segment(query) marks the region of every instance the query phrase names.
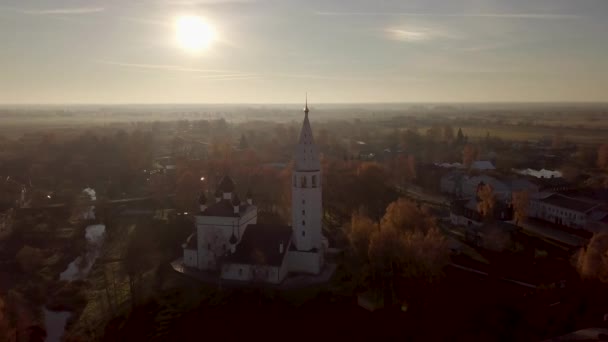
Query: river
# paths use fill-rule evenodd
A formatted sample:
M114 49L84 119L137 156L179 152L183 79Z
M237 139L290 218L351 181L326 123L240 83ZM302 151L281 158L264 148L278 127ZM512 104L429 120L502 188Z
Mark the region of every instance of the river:
M65 271L60 274L60 280L71 281L83 279L87 276L99 255L105 236L105 225L101 224L94 224L86 227L85 232L85 237L87 241L87 249L84 255L79 256L69 264ZM60 342L64 333L66 324L72 313L69 311L50 311L44 307L44 322L47 335L46 342Z

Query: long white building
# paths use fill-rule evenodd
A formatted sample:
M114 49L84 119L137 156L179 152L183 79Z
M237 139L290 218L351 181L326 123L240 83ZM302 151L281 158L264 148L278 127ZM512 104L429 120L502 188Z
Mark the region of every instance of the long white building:
M215 201L209 205L203 194L200 199L200 212L196 217L195 231L183 245L183 262L185 267L211 272L218 272L221 278L231 280L269 282L277 284L282 282L289 273L320 274L323 264L327 241L322 235L322 181L319 154L313 138L313 134L308 115L309 111L307 103L304 110L304 119L294 157L295 161L292 178L292 225L272 225L257 222L257 210L249 192L245 202L239 199L234 181L227 175L222 179L215 194Z

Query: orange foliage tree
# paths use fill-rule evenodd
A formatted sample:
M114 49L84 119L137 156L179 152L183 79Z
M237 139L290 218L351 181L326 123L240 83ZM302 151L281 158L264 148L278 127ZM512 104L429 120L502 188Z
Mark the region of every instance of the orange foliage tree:
M477 154L478 154L477 150L475 146L471 144L467 144L463 149L463 164L467 169L471 167L472 163L477 159Z
M519 191L513 192L512 196L513 212L515 219L517 225L523 221L527 218L527 213L530 203L529 194L530 193L526 190Z
M399 291L403 288L411 289L417 286L427 286L443 275L442 269L449 263L449 250L447 242L437 227L436 220L427 210L418 207L415 203L405 199L399 199L389 205L379 224L360 213L353 214L351 221L347 228L347 234L353 256L357 258L356 278L363 281L361 285L383 294L385 303L390 303L397 299L402 299L404 294Z
M494 216L494 211L496 204L496 197L493 190L492 186L488 184L483 184L480 188L477 193L479 200L477 206L478 211L482 217L486 220L492 220Z
M579 252L577 260L577 267L580 274L583 278L597 280L601 281L603 283L608 283L608 258L605 256L608 255L608 233L595 233L587 246Z

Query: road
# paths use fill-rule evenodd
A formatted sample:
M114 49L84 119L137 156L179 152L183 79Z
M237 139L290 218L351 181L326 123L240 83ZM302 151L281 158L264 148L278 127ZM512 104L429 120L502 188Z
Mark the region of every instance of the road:
M583 246L587 244L588 240L582 237L568 233L563 231L558 228L554 228L547 224L537 224L529 222L521 222L520 225L524 231L532 235L534 235L552 240L554 240L572 247L579 247Z

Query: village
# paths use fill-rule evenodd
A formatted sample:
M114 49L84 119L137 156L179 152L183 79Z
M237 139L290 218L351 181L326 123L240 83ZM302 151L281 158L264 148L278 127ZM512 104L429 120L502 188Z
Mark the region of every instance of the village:
M196 119L176 121L126 123L25 134L2 140L0 237L3 308L8 315L20 312L30 318L15 329L22 335L53 334L72 340L134 334L143 326L137 320L145 304L154 310L159 326L146 326L151 336L168 337L186 336L188 329L178 329L175 324L217 311L220 318L234 308L257 308L262 311L277 306L303 316L319 310L335 310L362 322L401 322L412 328L401 336L424 336L430 332L414 322L435 313L431 308L443 308L446 317L460 313L461 318L449 324L448 332L463 336L504 333L506 327L473 322L479 312L542 314L545 318L531 327L514 318L511 337L544 338L603 323L604 312L594 295L603 287L581 281L581 250L608 228L606 177L608 149L599 143L577 140L557 129L552 136L541 136L536 140L505 139L487 133L473 136L454 119L452 124L437 125L434 118L411 116L404 121L391 115L329 120L325 111L316 112L313 105L309 123L303 125L297 109L290 123L257 122ZM228 229L222 239L203 242L205 224L218 225L222 216L248 223ZM391 223L405 244L375 251L391 237L375 236L373 230ZM420 265L391 275L375 254ZM317 191L318 199L294 199L296 192ZM198 265L217 265L223 270L220 277ZM572 311L582 303L595 303L583 314ZM254 241L272 241L267 252ZM199 257L205 248L213 252L213 259ZM312 263L307 251L322 251ZM269 229L273 232L268 238L256 236ZM291 240L299 236L318 240ZM292 173L307 174L306 181Z

